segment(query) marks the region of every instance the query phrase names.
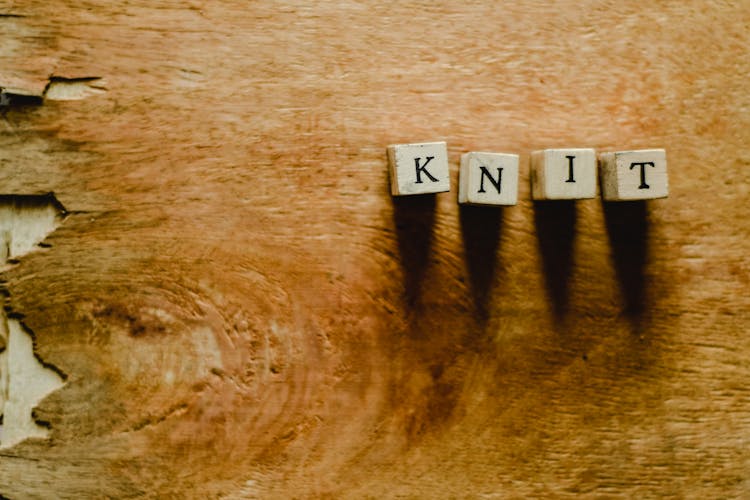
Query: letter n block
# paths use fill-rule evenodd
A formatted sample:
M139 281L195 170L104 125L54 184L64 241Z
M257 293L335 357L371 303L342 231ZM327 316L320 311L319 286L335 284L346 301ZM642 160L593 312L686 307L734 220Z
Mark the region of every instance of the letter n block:
M595 198L597 193L597 169L596 154L594 149L584 148L569 148L565 149L549 149L531 152L531 167L532 197L536 200L562 200Z
M448 163L447 146L445 142L434 142L430 143L402 144L391 145L387 147L390 167L391 191L392 195L412 195L445 192L450 191L450 175Z
M458 203L476 205L515 205L517 202L519 159L518 155L512 154L477 152L470 152L461 156Z
M619 201L664 198L668 196L668 183L666 159L666 152L662 149L652 149L650 150L642 150L602 153L599 160L601 175L601 182L603 199L607 201Z

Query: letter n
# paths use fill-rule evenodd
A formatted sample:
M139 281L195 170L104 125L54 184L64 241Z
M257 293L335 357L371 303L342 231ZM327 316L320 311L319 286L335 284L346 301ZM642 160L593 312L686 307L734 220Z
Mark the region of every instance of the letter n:
M478 191L480 193L485 193L484 184L485 176L495 188L498 194L502 193L501 192L501 186L502 172L503 168L499 167L497 169L497 180L494 179L488 169L484 166L480 166L480 187Z

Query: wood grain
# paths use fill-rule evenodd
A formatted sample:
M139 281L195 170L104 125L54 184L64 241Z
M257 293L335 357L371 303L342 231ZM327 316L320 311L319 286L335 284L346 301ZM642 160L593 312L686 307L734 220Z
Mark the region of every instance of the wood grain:
M674 2L336 2L55 2L33 0L0 4L0 48L0 86L42 95L50 77L99 79L106 92L78 100L8 106L0 122L0 184L3 194L54 194L70 214L45 247L4 272L8 308L34 333L38 356L65 373L67 383L37 407L36 416L52 425L50 441L28 441L0 453L0 493L10 498L165 497L217 498L610 496L743 497L750 495L750 363L750 277L747 208L750 180L749 8L745 2L694 1ZM665 147L669 163L670 198L646 203L531 203L528 185L528 152L549 147L593 147L600 151ZM459 155L472 150L521 154L520 205L503 209L459 208L455 198ZM386 144L446 140L455 188L451 194L393 200L388 192Z

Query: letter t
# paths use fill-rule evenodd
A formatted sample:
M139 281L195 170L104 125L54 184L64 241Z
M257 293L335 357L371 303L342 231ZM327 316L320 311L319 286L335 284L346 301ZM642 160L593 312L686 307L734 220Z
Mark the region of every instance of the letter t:
M640 184L638 189L649 189L650 187L646 182L646 166L656 167L655 166L654 162L633 162L630 166L630 170L637 166L640 166Z

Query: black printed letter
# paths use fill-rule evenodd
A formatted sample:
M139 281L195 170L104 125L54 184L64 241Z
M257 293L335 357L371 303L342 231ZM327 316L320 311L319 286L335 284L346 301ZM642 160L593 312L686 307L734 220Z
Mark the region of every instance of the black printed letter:
M420 167L419 162L420 158L414 158L416 170L416 183L423 183L421 177L421 173L423 173L433 182L438 182L438 179L432 176L426 169L426 168L429 163L435 157L426 157L425 163Z
M650 187L646 182L646 171L645 167L649 165L653 167L655 166L653 162L635 162L630 164L630 171L636 166L640 166L641 170L640 171L640 184L638 189L649 189Z
M486 176L494 186L499 194L501 193L501 178L503 169L499 167L497 168L498 176L497 181L495 181L488 170L485 166L480 166L481 175L480 178L480 189L477 191L480 193L485 193L484 184L484 180Z
M575 157L576 156L565 156L568 160L568 179L564 182L566 182L570 183L575 182L574 175L573 161Z

